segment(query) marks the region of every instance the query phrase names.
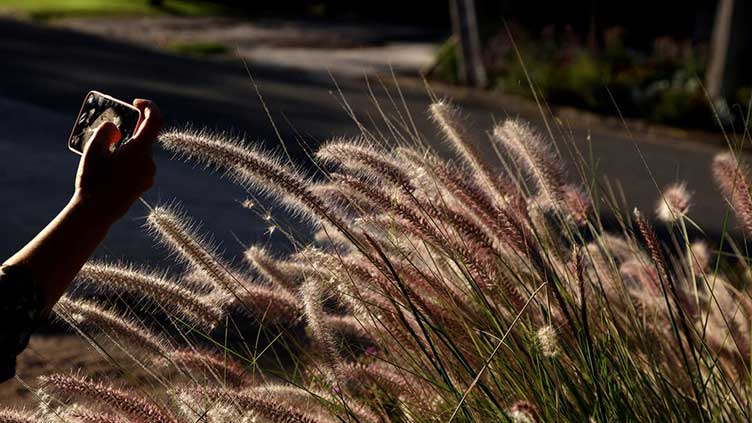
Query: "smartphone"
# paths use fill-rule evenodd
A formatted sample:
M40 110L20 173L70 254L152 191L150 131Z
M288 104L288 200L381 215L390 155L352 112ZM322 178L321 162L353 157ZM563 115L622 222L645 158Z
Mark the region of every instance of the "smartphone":
M87 144L90 140L95 130L103 123L109 121L116 124L121 134L121 138L115 148L127 142L132 138L141 119L141 111L132 105L97 91L90 91L86 96L70 136L68 143L69 149L78 154L82 154Z

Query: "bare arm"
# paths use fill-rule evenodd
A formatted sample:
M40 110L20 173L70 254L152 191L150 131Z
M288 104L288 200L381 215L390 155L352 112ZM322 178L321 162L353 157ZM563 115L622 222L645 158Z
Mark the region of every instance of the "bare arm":
M143 118L133 139L112 153L111 148L121 137L116 125L108 122L100 126L84 150L78 169L74 195L66 207L30 242L6 261L5 265L21 265L28 269L41 292L44 303L43 311L48 312L66 290L81 268L104 238L111 225L123 216L140 195L153 185L155 167L152 157L152 145L162 125L161 114L154 104L146 100L135 100L133 104L142 111Z

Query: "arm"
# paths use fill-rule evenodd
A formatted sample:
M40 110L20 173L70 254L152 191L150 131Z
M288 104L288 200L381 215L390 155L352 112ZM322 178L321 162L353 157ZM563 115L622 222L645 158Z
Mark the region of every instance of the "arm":
M105 123L99 127L85 148L78 168L74 195L66 207L30 242L4 263L10 266L21 266L28 270L39 291L43 303L42 312L49 312L70 284L83 265L101 242L112 224L124 215L133 203L153 184L155 167L152 157L152 145L162 125L161 115L155 105L146 100L135 100L134 105L141 110L143 118L132 140L112 153L111 147L121 138L117 126L111 123Z

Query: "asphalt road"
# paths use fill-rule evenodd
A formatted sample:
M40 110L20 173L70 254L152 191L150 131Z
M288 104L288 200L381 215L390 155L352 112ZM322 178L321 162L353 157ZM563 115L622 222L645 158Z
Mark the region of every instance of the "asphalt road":
M155 51L61 29L42 28L19 22L0 20L0 195L0 257L6 257L37 233L66 202L71 194L77 158L66 149L66 139L84 94L93 88L125 99L140 97L155 99L165 113L170 125L188 123L247 134L249 138L279 150L280 145L243 66L236 62L205 61L168 55ZM717 148L688 142L635 143L622 134L593 134L588 148L587 129L573 129L572 139L594 157L600 175L621 183L628 203L649 212L654 206L658 191L637 150L641 151L653 176L659 185L683 179L695 193L691 215L704 227L711 240L721 232L725 207L712 182L708 165ZM170 159L168 153L157 152L158 170L157 185L146 197L152 203L177 201L222 247L228 256L239 256L243 243L284 243L278 232L268 235L265 221L239 205L247 193L214 175ZM295 156L300 156L296 143L296 132L312 145L334 136L358 134L357 128L344 110L329 74L268 66L259 60L248 63L282 135ZM146 210L138 204L111 232L98 254L116 260L129 260L153 264L163 262L166 254L141 229ZM337 74L337 69L331 69L345 97L364 122L380 121L363 80ZM459 100L474 123L483 151L490 151L485 132L495 121L514 113L514 108L501 105L490 107L470 99ZM430 97L421 88L404 91L406 102L424 138L440 144L435 130L425 116ZM394 110L382 90L375 95L388 110Z

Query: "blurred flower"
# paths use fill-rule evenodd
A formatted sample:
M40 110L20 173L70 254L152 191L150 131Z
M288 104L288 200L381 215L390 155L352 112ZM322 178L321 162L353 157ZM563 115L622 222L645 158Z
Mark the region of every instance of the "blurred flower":
M518 401L511 406L508 412L508 417L515 423L535 423L539 422L537 408L528 401Z
M542 352L545 357L553 358L558 354L559 350L559 346L556 331L551 325L547 325L542 327L537 331L536 336L537 340Z
M658 218L665 223L672 223L686 216L690 206L690 195L686 188L686 184L682 183L674 183L665 188L657 205L656 212Z

